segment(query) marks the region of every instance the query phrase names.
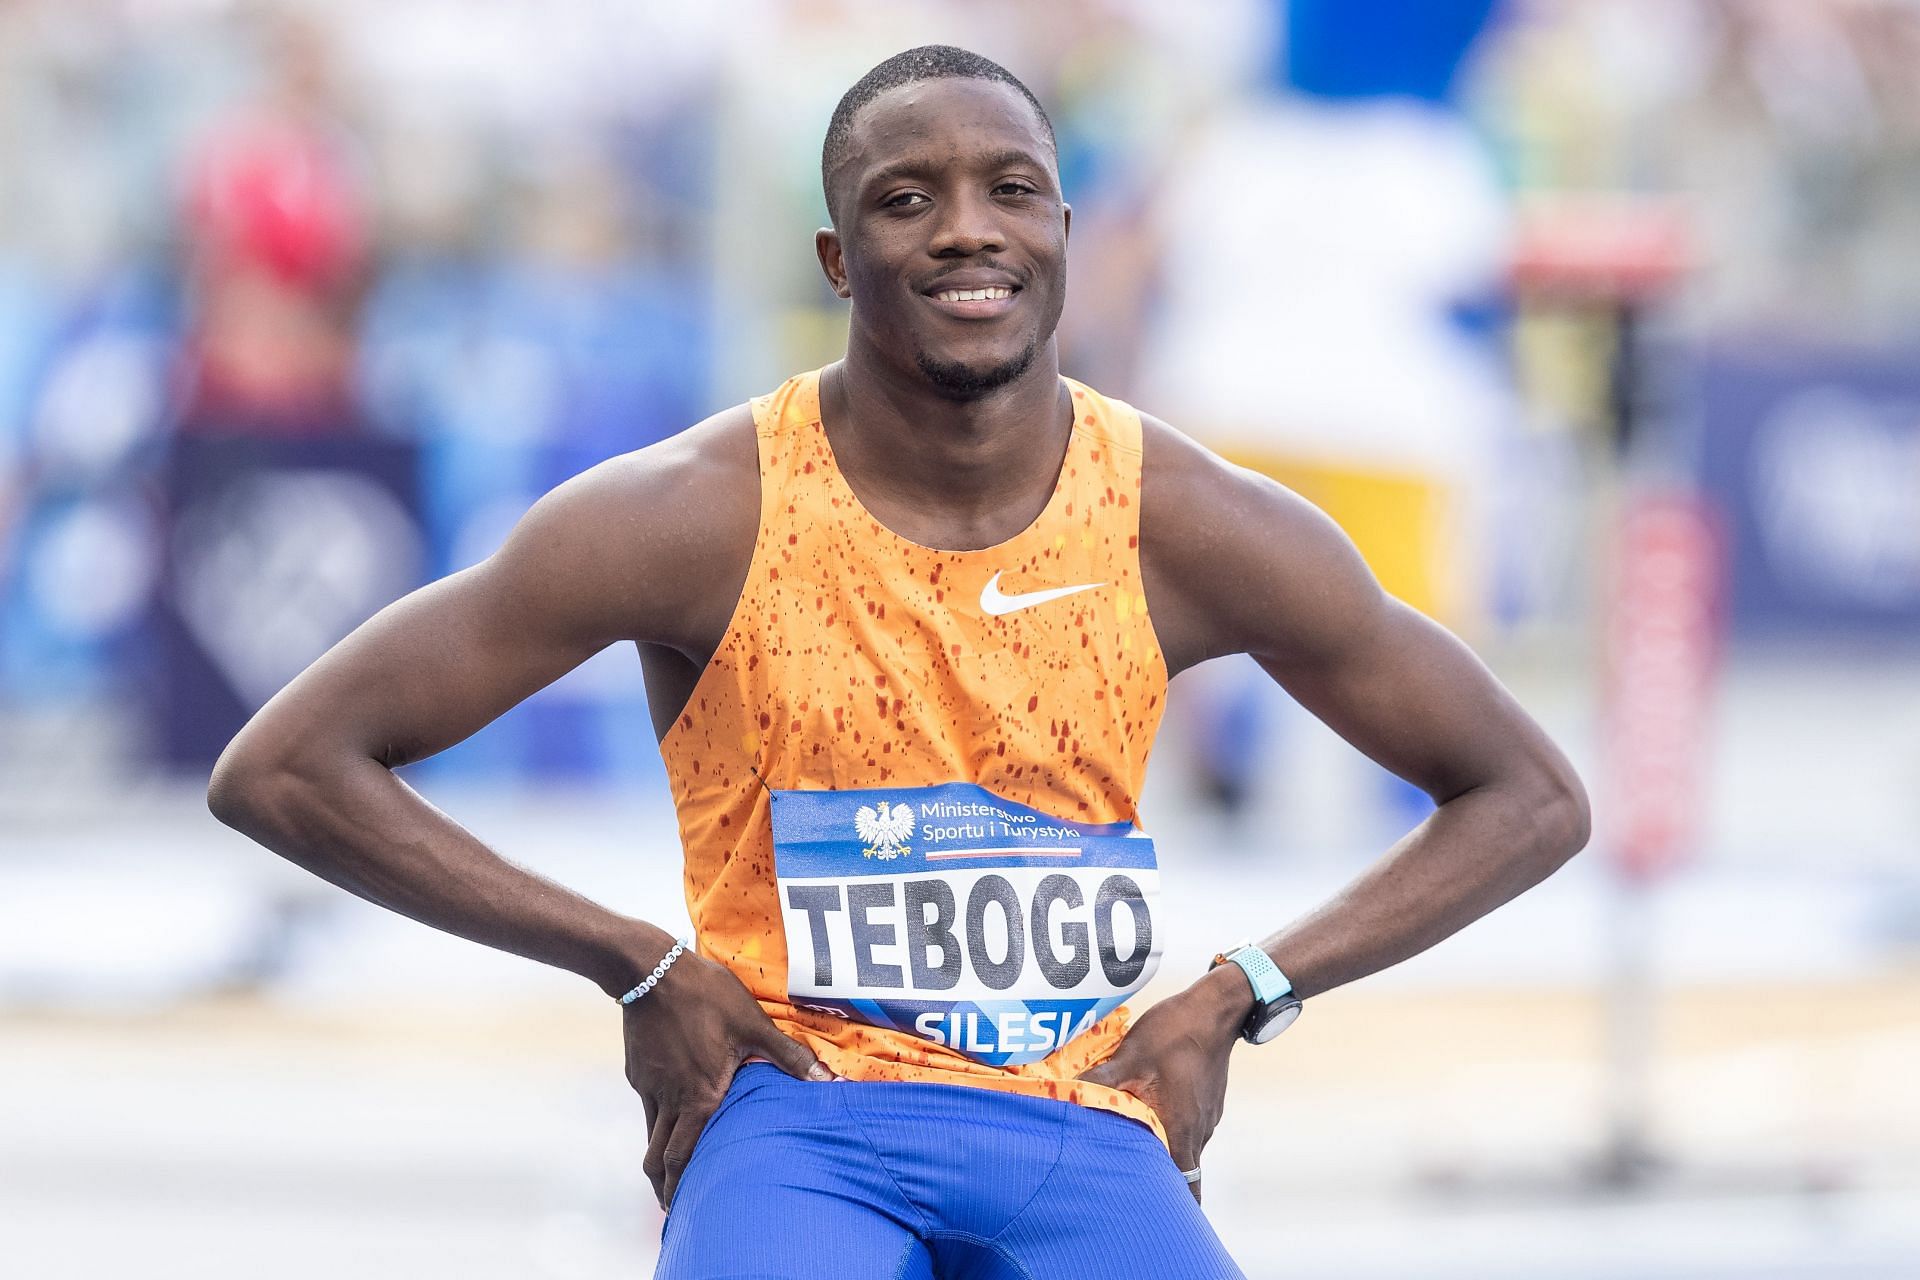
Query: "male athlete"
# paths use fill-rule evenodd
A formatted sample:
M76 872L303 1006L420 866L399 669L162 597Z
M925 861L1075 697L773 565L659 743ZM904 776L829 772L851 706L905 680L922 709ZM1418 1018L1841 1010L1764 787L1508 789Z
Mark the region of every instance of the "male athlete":
M494 557L395 602L313 664L246 726L215 769L209 802L220 818L332 882L429 925L582 974L623 1002L627 1071L651 1129L644 1167L668 1213L658 1274L667 1277L1211 1277L1239 1275L1198 1208L1200 1155L1222 1113L1232 1045L1271 1040L1313 996L1414 955L1547 876L1585 842L1583 790L1561 754L1459 641L1382 593L1345 537L1312 507L1272 482L1226 464L1168 426L1059 374L1053 333L1064 303L1069 220L1046 113L1004 68L962 50L929 46L888 59L847 92L829 125L822 168L832 227L816 233L819 264L852 313L846 358L653 447L600 464L539 500ZM1159 965L1157 850L1138 825L1137 800L1170 674L1232 652L1252 654L1291 694L1369 756L1431 794L1438 810L1335 899L1252 947L1224 944L1212 967L1131 1023L1121 1005ZM611 643L636 642L681 828L693 944L593 903L498 856L394 777L393 768L448 748Z

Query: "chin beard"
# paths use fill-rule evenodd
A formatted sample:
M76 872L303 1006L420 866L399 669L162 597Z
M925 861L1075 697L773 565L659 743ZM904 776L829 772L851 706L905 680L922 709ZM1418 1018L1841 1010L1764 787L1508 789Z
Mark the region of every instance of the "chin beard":
M919 369L942 397L955 401L975 400L1016 380L1029 369L1039 349L1039 343L1036 338L1010 360L984 368L959 362L941 362L923 351L917 351L915 357Z

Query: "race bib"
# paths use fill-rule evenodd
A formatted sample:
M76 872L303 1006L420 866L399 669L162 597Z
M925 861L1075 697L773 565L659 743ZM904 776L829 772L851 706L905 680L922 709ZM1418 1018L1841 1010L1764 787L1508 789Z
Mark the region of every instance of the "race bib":
M931 787L835 791L773 791L772 815L778 892L787 943L790 999L799 1007L921 1036L993 1065L1016 1065L1044 1058L1140 990L1153 977L1161 953L1154 922L1160 887L1152 840L1130 823L1088 824L1061 819L1009 801L970 783Z

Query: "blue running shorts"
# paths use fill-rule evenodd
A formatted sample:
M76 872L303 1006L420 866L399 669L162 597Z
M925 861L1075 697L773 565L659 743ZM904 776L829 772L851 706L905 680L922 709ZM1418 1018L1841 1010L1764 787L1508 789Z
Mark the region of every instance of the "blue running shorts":
M938 1083L798 1081L768 1063L743 1064L695 1147L666 1220L656 1280L1086 1280L1243 1278L1199 1208L1168 1152L1150 1129L1124 1116L1062 1101Z

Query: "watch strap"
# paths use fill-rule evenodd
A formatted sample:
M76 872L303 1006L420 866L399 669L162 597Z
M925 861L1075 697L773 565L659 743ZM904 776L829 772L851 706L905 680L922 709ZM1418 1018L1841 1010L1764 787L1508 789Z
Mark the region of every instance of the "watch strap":
M1248 978L1257 1003L1263 1007L1290 995L1293 987L1290 981L1263 949L1247 942L1216 959L1216 963L1230 962L1238 966Z

